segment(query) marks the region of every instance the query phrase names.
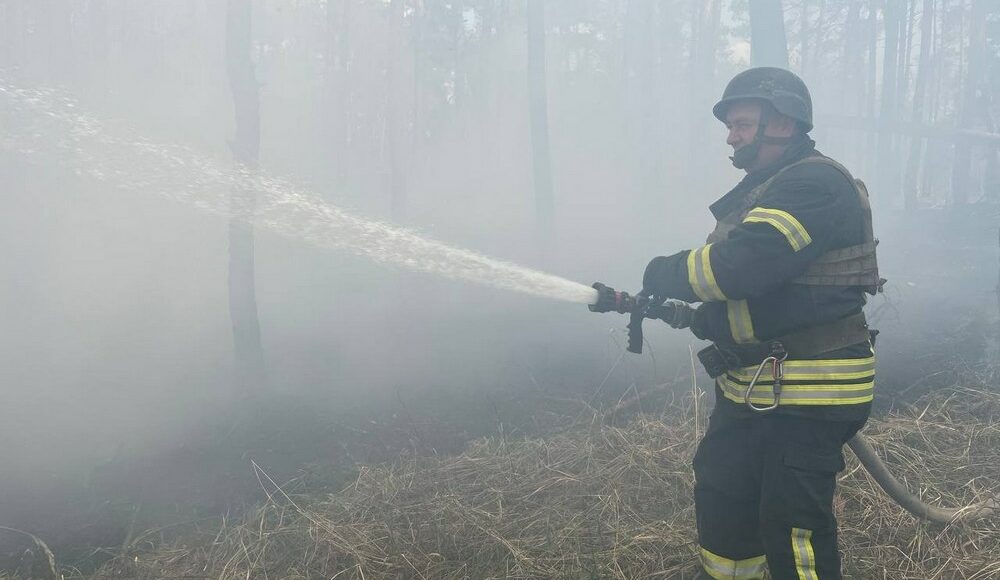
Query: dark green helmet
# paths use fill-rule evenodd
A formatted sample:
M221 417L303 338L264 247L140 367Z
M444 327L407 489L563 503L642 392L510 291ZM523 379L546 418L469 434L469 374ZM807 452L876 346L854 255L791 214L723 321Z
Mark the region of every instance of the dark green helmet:
M714 115L721 121L725 122L726 111L731 103L748 99L762 100L768 102L778 112L802 123L806 132L813 128L811 98L805 83L795 74L785 69L773 67L758 67L749 69L738 74L730 81L724 91L722 98L713 108Z

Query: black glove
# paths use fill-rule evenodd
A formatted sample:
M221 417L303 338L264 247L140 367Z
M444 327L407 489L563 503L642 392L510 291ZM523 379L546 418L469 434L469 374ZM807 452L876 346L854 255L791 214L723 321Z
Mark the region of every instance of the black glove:
M647 317L652 318L657 318L665 322L675 329L681 329L691 327L694 317L695 309L683 301L677 300L667 300L662 304L654 306L651 305L647 310Z
M707 312L706 307L711 308L711 303L706 304L704 303L698 306L692 313L690 324L690 329L694 336L702 340L709 340L707 331L709 327L707 319Z
M670 278L671 260L665 256L654 257L648 264L643 275L643 290L653 295L665 296L667 293L663 283Z

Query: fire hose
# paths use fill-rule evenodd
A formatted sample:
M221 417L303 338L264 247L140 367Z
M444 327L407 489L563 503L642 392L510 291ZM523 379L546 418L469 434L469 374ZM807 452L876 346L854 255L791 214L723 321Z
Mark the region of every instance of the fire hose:
M869 474L896 503L913 515L921 519L943 524L973 521L998 515L1000 506L995 499L959 508L946 508L933 506L922 501L894 476L867 439L859 433L848 441L848 445ZM620 291L597 282L593 286L597 292L597 299L587 307L593 312L615 312L629 315L627 351L641 354L643 343L642 322L647 318L661 319L674 328L685 328L691 325L694 310L684 302L664 299L641 292L634 295ZM754 381L747 390L747 404L753 411L766 412L777 408L778 400L777 395L773 407L755 408L749 402L749 393ZM779 371L778 361L775 365L776 376Z

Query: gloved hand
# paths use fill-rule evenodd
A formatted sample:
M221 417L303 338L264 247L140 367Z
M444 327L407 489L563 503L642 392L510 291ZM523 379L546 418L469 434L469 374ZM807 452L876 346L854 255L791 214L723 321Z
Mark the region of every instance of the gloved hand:
M667 300L663 304L655 306L650 306L647 311L647 317L652 318L657 318L665 322L675 329L681 329L690 327L694 319L695 309L683 301L677 300Z
M643 279L643 289L653 295L663 296L668 294L663 282L669 279L671 266L669 258L665 256L660 256L652 259L648 264L644 272Z

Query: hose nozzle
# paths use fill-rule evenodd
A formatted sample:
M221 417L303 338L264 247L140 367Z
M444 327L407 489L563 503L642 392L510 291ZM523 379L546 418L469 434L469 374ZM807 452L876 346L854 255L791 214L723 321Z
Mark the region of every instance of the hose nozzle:
M616 290L599 282L595 282L592 286L597 292L597 299L595 303L588 305L589 310L593 312L603 313L608 312L616 312L622 314L628 314L636 310L638 303L637 297L633 296L626 292Z
M634 353L641 353L643 340L642 329L642 322L646 315L646 310L650 303L649 297L641 293L635 296L622 291L617 291L599 282L592 285L597 292L598 297L595 303L587 307L593 312L614 312L630 315L628 342L627 350Z

